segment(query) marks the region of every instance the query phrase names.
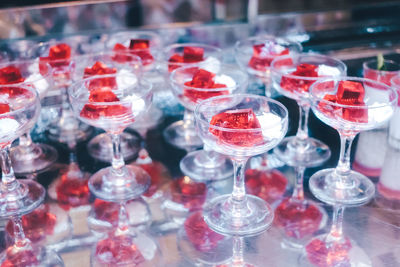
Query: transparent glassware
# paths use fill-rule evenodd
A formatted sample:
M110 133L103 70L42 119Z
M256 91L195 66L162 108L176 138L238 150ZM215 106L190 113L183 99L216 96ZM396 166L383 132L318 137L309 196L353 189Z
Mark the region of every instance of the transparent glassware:
M28 53L29 57L38 59L43 64L48 64L53 68L54 91L58 90L60 95L60 105L57 119L50 123L47 133L48 138L53 141L63 143L68 143L72 139L79 141L86 140L92 132L92 128L76 119L73 115L68 101L67 90L68 86L72 83L71 76L71 70L73 66L72 56L90 52L92 45L90 36L79 36L71 36L62 41L51 40L47 42L42 42L31 48ZM50 49L62 44L66 44L70 49L70 55L66 58L49 58Z
M109 266L163 266L163 262L162 255L155 240L145 231L141 231L132 229L129 224L129 217L125 206L125 202L121 202L118 217L117 228L108 233L105 237L98 241L93 247L91 254L91 266Z
M92 77L84 79L73 84L69 89L69 96L74 114L82 121L95 127L101 128L109 134L113 142L113 153L111 167L103 168L90 177L89 182L89 187L92 193L97 197L107 201L118 202L136 198L146 191L150 182L150 176L142 169L135 166L126 166L120 151L120 136L124 129L131 124L140 113L146 110L152 99L151 86L152 85L143 80L138 80L134 74L128 73L124 74L112 74Z
M126 51L108 51L83 55L73 58L74 63L74 67L72 80L74 81L94 75L110 74L108 72L125 73L131 73L137 76L138 80L142 75L143 68L141 58ZM111 162L112 146L112 141L106 133L98 135L91 139L87 145L88 151L93 158L106 162ZM137 154L140 148L139 143L140 142L136 136L125 131L121 136L121 152L125 161L134 158ZM91 74L85 72L86 69L92 69ZM105 65L98 64L97 62L103 63Z
M322 121L338 131L341 141L340 157L337 167L321 170L312 175L309 181L310 190L319 200L334 206L333 221L330 232L313 238L305 247L303 259L317 266L335 266L346 264L351 266L369 262L368 256L359 249L356 244L343 234L342 224L344 208L348 206L357 206L365 204L375 195L375 185L365 176L350 169L350 157L351 145L356 135L360 132L378 127L387 122L393 114L397 101L397 93L394 89L382 83L363 78L347 77L339 77L337 78L330 78L314 83L310 89L312 108L317 117ZM340 103L336 103L327 99L335 94L344 95L351 93L352 97L350 102L345 102L346 98L339 99ZM340 92L344 85L353 90L346 93ZM364 89L364 93L360 90L361 85ZM364 102L356 104L355 100Z
M0 137L2 180L2 185L0 189L0 218L10 218L14 224L14 240L13 244L0 254L0 262L5 265L9 264L13 265L26 264L24 265L34 264L42 266L63 266L62 260L55 253L40 246L36 246L25 236L21 222L21 216L30 212L36 208L43 202L45 195L45 190L41 185L34 181L25 179L17 180L14 174L9 153L10 146L13 141L31 128L32 128L40 113L40 101L36 91L32 86L16 85L0 86L2 94L2 114L0 114L0 126L1 132Z
M376 59L372 60L370 60L363 63L363 77L384 83L390 86L391 84L391 79L396 76L400 74L400 64L397 63L391 60L383 60L384 67L382 70L378 70L378 63Z
M249 38L236 42L234 49L236 61L240 67L252 76L254 76L262 80L265 85L265 93L267 97L271 97L272 93L271 89L271 74L270 65L274 58L282 54L290 54L290 55L302 52L302 47L300 43L291 41L284 38L267 35L258 36ZM255 47L260 46L260 51L258 56L255 56Z
M246 195L244 171L247 160L251 157L265 152L273 148L281 141L287 130L288 120L288 111L283 105L276 101L265 97L246 94L233 94L235 95L213 97L203 101L195 109L196 126L199 134L203 141L217 152L229 156L234 164L234 184L232 194L223 195L210 200L204 209L205 220L211 229L219 233L235 235L246 235L259 233L265 230L272 222L274 217L272 209L265 201L258 197L250 195ZM245 124L246 119L250 125Z
M41 143L35 143L32 141L30 133L24 133L19 139L19 145L15 146L10 149L10 154L13 166L14 172L18 174L30 174L42 171L50 167L58 159L58 154L56 149L49 145ZM26 85L34 87L37 91L40 99L43 99L48 91L53 88L53 81L51 73L51 67L47 65L47 71L39 71L39 65L37 60L19 60L0 64L0 74L2 78L1 84L11 84Z
M299 108L299 124L296 136L286 138L273 150L279 159L291 166L296 166L314 167L320 165L330 158L331 152L327 145L316 139L309 137L308 130L308 119L310 108L310 100L309 87L315 82L324 77L335 77L345 75L347 70L346 65L339 60L323 55L305 53L296 55L277 57L271 64L271 76L273 87L284 95L297 101ZM309 64L317 68L314 71L315 77L308 77L302 74L300 75L294 74L299 67L306 66L303 64Z
M179 101L189 112L193 112L197 104L206 99L215 96L233 94L244 92L247 87L247 75L238 68L227 65L214 66L203 66L200 64L189 66L181 67L173 71L170 77L171 88L174 94ZM187 154L180 162L180 167L183 173L192 179L201 182L214 181L228 178L233 175L233 168L229 159L213 151L212 147L205 145L203 149L194 151ZM216 83L225 85L227 87L213 88L201 88L187 85L186 83L191 81L199 70L204 70L216 74L213 79Z
M185 47L190 47L201 48L204 52L202 64L203 67L209 66L211 69L213 66L217 69L222 61L222 50L216 47L197 43L186 43L184 44L174 44L167 47L163 50L160 57L159 70L165 78L165 81L168 82L172 71L180 67L200 63L198 62L189 63L179 62L175 62L169 61L172 56L177 54L182 56ZM183 119L173 123L166 128L163 133L164 139L170 144L174 146L188 151L192 151L197 148L201 147L203 144L202 140L198 137L194 123L193 113L185 108Z

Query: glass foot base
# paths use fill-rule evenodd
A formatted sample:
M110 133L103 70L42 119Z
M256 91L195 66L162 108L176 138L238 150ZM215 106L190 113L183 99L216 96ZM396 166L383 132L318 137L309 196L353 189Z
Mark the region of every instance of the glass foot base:
M246 235L256 235L266 230L271 224L274 218L274 214L272 209L263 199L250 195L246 195L246 199L242 205L236 210L234 216L233 205L231 201L231 195L223 195L213 199L208 203L204 209L204 218L209 227L216 232L227 235L243 236Z
M141 168L127 164L124 169L123 174L119 176L113 173L112 167L108 167L100 170L90 177L88 185L90 190L96 197L106 201L119 202L137 198L147 190L151 180L149 175Z
M180 162L181 171L192 179L196 181L203 182L220 180L229 178L233 176L233 165L229 159L221 155L211 158L207 158L206 151L202 150L199 150L188 153Z
M274 152L279 158L281 160L290 166L294 166L315 167L320 165L330 158L331 154L329 147L320 141L313 138L308 138L305 148L301 147L297 144L297 137L293 136L294 137L288 137L283 139L281 143L274 149Z
M343 266L353 267L362 266L372 266L372 262L366 253L353 241L345 237L344 239L336 240L328 237L328 234L323 234L314 238L307 244L303 250L303 253L300 259L300 266L330 267Z
M61 267L65 266L61 258L57 253L52 250L46 249L42 247L31 247L27 246L23 248L14 246L7 248L4 252L0 254L0 266L42 266Z
M45 190L42 185L32 180L20 179L18 184L19 188L12 191L5 191L1 190L0 195L0 217L10 217L23 215L28 213L32 211L38 207L43 201L45 196Z
M340 181L340 177L336 174L335 169L331 168L319 171L310 177L309 186L311 191L314 195L316 197L323 202L332 205L336 205L357 206L365 204L375 195L375 186L367 177L354 171L350 171L349 175L344 178L345 184Z
M33 144L34 148L28 155L25 148L21 146L18 146L11 148L10 153L13 169L15 173L20 174L25 174L39 172L48 168L57 160L58 156L57 150L51 146L44 144Z
M92 139L90 141L87 146L89 154L94 158L101 161L106 162L111 162L112 158L111 159L112 151L112 142L109 136L105 133L98 135ZM127 161L133 158L137 155L140 148L140 140L135 136L124 131L121 135L121 151L123 158Z
M197 134L195 128L187 124L182 120L174 123L170 125L164 130L163 135L166 141L170 144L178 148L188 150L186 151L191 151L195 149L199 148L203 146L203 142Z

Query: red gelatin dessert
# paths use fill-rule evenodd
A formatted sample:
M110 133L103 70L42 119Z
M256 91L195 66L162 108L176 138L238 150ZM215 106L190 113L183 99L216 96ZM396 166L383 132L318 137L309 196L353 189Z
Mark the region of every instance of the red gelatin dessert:
M83 78L87 78L91 76L98 75L112 74L117 73L117 72L116 68L108 68L106 64L97 61L92 67L89 67L85 68ZM106 78L97 78L90 81L88 86L89 90L93 90L97 88L102 87L116 88L117 85L115 77L108 77ZM100 101L103 102L105 101Z
M105 266L116 266L122 264L128 266L137 266L144 262L145 260L143 256L137 247L132 241L129 237L122 235L110 235L107 239L102 240L97 243L95 254L96 260Z
M338 87L337 94L337 102L340 104L359 104L364 103L365 90L362 84L358 82L350 81L340 81Z
M10 108L8 104L2 103L0 103L0 114L2 114L10 112Z
M171 56L168 60L171 64L168 64L168 71L171 72L180 66L179 64L173 64L176 63L193 63L200 62L204 60L204 49L199 47L184 47L183 54L184 55L180 55L176 53Z
M258 44L253 46L253 54L248 64L251 68L256 69L254 70L264 71L269 67L273 59L277 56L288 55L289 53L289 49L283 49L280 51L274 51L277 49L270 49L268 45L267 47L265 44Z
M69 65L70 61L71 54L71 50L70 46L64 43L61 43L50 47L48 57L40 57L39 60L39 70L42 75L44 75L49 72L48 71L46 64L50 64L51 67L55 68L60 67L64 67L68 65Z
M114 45L113 51L128 51L132 54L137 56L141 58L143 66L144 65L148 65L154 62L154 58L151 53L150 48L150 41L146 39L131 39L130 41L129 48L124 46L123 44L118 43ZM121 63L126 62L133 59L125 55L118 55L118 54L113 57L113 61L114 60Z
M309 87L315 82L315 79L308 80L306 79L297 78L289 77L284 75L282 77L280 85L282 89L292 92L307 92L309 91ZM293 72L288 75L291 75L305 77L318 77L318 66L312 64L308 64L304 63L300 64L296 67L296 71Z
M214 135L218 137L218 141L238 146L249 147L261 144L265 141L262 135L261 126L255 114L252 109L238 109L236 110L230 110L213 116L209 124L212 125L232 129L260 129L259 131L245 132L232 132L216 129L210 127L209 131Z
M76 178L66 177L64 174L61 179L61 182L57 185L56 190L57 196L57 200L63 208L67 210L71 207L77 207L83 205L89 204L90 192L88 186L88 180L80 178Z
M189 216L186 220L184 224L184 228L186 233L189 240L194 246L198 250L204 252L208 252L212 250L219 245L217 243L225 237L211 230L205 222L203 216L202 211L197 211Z
M50 213L48 205L44 204L30 213L22 216L22 225L25 235L31 242L35 243L44 240L46 237L46 235L52 235L53 233L57 218L54 214ZM6 226L6 230L8 235L13 238L14 236L14 223L11 221L9 221Z
M216 75L213 73L203 69L198 69L194 74L192 80L184 83L185 86L183 92L184 96L190 100L197 103L198 101L221 95L225 95L229 94L229 90L211 90L213 89L224 88L228 87L224 84L215 83L214 79ZM190 87L204 89L212 89L210 90L199 90L187 88Z
M316 205L310 203L299 201L292 199L288 198L288 199L283 200L275 210L275 221L276 225L284 229L287 236L299 239L303 238L314 233L319 230L320 225L323 215L320 211Z
M281 198L284 193L285 193L288 181L284 175L280 172L276 170L267 170L251 169L247 169L245 173L245 180L246 188L248 193L259 197L270 203L271 203Z
M195 182L188 177L184 176L180 178L173 181L170 186L172 201L183 204L187 209L192 210L200 209L204 202L206 197L207 191L206 184L202 183Z
M116 203L112 202L108 202L100 199L96 199L93 204L93 208L96 218L96 219L109 222L110 223L115 227L118 223L120 207L121 206Z
M329 244L329 248L327 248L327 244L323 240L315 239L306 246L307 257L312 264L319 267L333 267L335 266L348 267L352 266L349 260L349 253L352 247L350 240L346 238L346 239L341 242L340 241Z
M38 266L39 262L36 256L34 251L30 249L25 249L15 253L12 246L6 252L7 256L7 260L4 261L1 265L1 267L23 267Z
M19 69L17 67L13 66L6 66L8 67L1 68L0 71L0 84L14 84L24 82L25 79L23 78L21 73Z

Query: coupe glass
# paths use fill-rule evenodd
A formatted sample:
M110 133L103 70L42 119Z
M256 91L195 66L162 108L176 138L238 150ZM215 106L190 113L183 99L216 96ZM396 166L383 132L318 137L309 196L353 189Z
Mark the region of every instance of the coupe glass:
M368 258L360 257L356 251L357 247L355 243L343 235L342 226L344 206L354 206L366 204L373 196L375 192L374 184L365 176L350 169L350 154L352 141L359 132L379 127L388 121L392 115L397 102L397 94L394 89L382 83L363 78L345 77L338 77L319 81L313 84L310 89L312 108L318 118L338 131L341 141L340 156L338 166L334 169L327 169L321 170L312 175L309 181L310 191L320 200L334 206L333 222L330 233L315 237L305 247L305 256L313 265L322 266L355 265L367 262Z
M16 180L9 155L9 149L13 141L31 128L32 128L40 113L40 101L36 91L33 87L22 85L7 85L0 87L2 98L0 120L0 151L2 175L2 185L0 189L0 218L10 218L14 224L14 240L13 244L0 254L0 261L2 265L18 265L63 266L62 260L54 253L39 246L35 246L25 235L21 221L21 216L30 212L36 208L43 202L45 195L45 191L43 187L35 181L29 180Z
M170 81L173 92L182 105L191 112L193 112L197 103L214 96L233 94L243 92L247 86L247 75L234 66L225 65L215 66L203 66L201 64L194 66L187 66L179 68L173 71L170 77ZM180 162L180 167L183 173L188 176L197 181L203 182L219 180L228 178L233 175L233 170L231 162L225 157L215 152L208 145L204 145L204 149L191 152L186 155ZM202 88L187 84L196 78L196 74L201 71L205 71L211 75L216 75L212 79L218 84L222 84L227 87L211 88ZM214 84L208 86L214 87Z
M219 233L225 234L242 235L254 234L264 231L273 221L273 212L267 203L259 197L247 195L245 189L244 170L247 160L251 157L265 152L277 145L282 139L287 130L288 118L288 111L283 105L276 101L265 97L245 94L235 94L227 96L217 96L203 101L196 107L195 114L197 130L206 145L212 146L215 151L230 157L234 166L234 183L232 195L222 195L211 200L204 209L205 220L211 229Z
M270 83L270 65L275 57L282 55L301 53L302 47L300 43L291 41L284 38L266 35L248 38L237 42L234 49L236 61L242 69L247 71L251 76L256 77L263 81L265 88L265 92L266 96L271 97L272 93Z
M112 140L113 144L112 166L100 170L89 178L89 187L92 193L97 197L107 201L119 201L132 199L137 197L143 193L147 188L150 181L150 177L143 169L133 166L126 166L122 157L120 147L120 136L124 129L131 124L140 113L145 111L152 99L151 86L152 85L143 80L138 80L134 74L130 73L123 74L122 73L113 74L91 77L77 82L69 88L69 96L73 111L78 118L84 122L96 127L101 128L107 132Z
M400 65L397 63L391 60L384 60L383 63L384 67L382 70L378 70L378 63L376 59L372 60L370 60L363 63L363 77L384 83L387 85L391 85L391 79L400 73Z
M193 65L194 64L199 64L199 62L188 63L182 62L173 62L169 60L175 55L182 55L185 48L191 47L203 49L204 53L203 58L201 62L203 67L209 66L211 68L218 68L222 60L222 50L216 47L202 44L192 43L186 43L184 44L174 44L167 47L163 50L160 66L160 70L165 77L165 81L169 81L170 77L172 71L180 67ZM185 108L183 120L178 121L171 124L164 130L163 134L166 141L176 147L190 151L191 151L202 146L203 144L202 140L198 137L194 123L193 112Z
M320 141L309 137L308 132L308 118L310 107L310 98L309 87L315 82L323 77L336 77L346 74L346 67L344 63L336 59L326 56L315 54L297 54L299 55L277 57L271 64L271 77L274 88L278 90L284 95L295 100L299 106L299 124L296 136L285 138L273 151L282 161L291 166L315 167L321 164L330 158L331 153L329 147ZM308 68L316 68L311 70Z
M24 133L19 139L19 145L12 148L11 147L10 154L13 166L14 172L18 174L29 174L41 171L48 168L50 166L57 160L58 155L56 149L49 145L43 143L39 144L33 142L29 133ZM44 98L48 90L52 88L52 81L51 68L49 65L46 71L39 71L39 65L37 60L20 60L11 62L0 64L0 76L2 77L0 84L23 84L31 86L37 90L40 99Z
M68 102L67 89L71 82L71 69L73 65L72 57L88 51L81 49L85 42L84 37L80 38L70 38L64 41L52 41L39 43L30 50L29 54L31 58L39 58L39 63L48 64L52 67L53 71L54 85L55 89L59 90L61 99L59 115L56 121L51 123L47 132L50 139L57 142L66 143L70 142L72 138L75 141L81 141L87 139L93 130L89 126L82 123L74 117ZM70 48L70 53L66 52L64 56L66 58L50 58L49 55L51 48L65 44Z

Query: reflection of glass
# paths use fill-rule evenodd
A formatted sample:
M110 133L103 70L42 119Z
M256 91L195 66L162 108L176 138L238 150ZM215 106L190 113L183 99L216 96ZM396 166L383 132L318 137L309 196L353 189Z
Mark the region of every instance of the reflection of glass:
M9 155L9 150L11 143L29 129L32 128L40 113L40 101L35 89L29 86L17 85L19 86L8 85L0 87L2 98L0 120L0 137L2 180L0 190L0 218L9 218L13 221L14 241L13 245L8 247L1 256L2 265L18 265L23 262L35 265L45 266L46 264L54 266L63 266L62 260L56 254L46 250L40 246L36 246L25 236L22 224L21 216L30 212L36 208L43 202L45 195L45 191L43 187L35 181L29 180L17 180L14 174Z
M174 70L180 67L191 65L201 62L201 65L205 67L208 66L211 68L218 68L222 59L222 52L219 48L212 46L194 43L187 43L183 44L177 44L171 45L165 48L162 55L162 61L160 64L160 70L165 77L165 81L169 81L170 73ZM165 140L169 143L179 148L185 149L189 151L193 150L202 146L203 144L201 140L198 136L195 129L193 113L185 108L183 120L175 122L166 128L163 133ZM183 59L183 55L185 48L192 48L199 49L203 52L201 60L194 61L190 63L186 62L181 62L173 58L175 56Z
M107 132L112 140L113 144L112 166L100 170L90 177L89 184L90 191L95 194L95 196L105 200L119 201L132 199L137 197L143 193L148 187L150 180L149 175L143 170L134 166L126 166L120 151L120 135L125 128L130 125L139 114L144 111L151 101L152 97L150 84L142 80L138 80L134 74L113 74L98 76L94 76L80 81L76 83L69 88L69 95L72 108L77 117L84 122L96 127L101 128Z
M285 107L276 101L265 97L245 94L237 94L233 95L213 97L203 101L198 105L195 111L196 125L200 136L206 145L212 146L215 151L230 157L234 166L234 187L231 195L224 195L211 200L204 209L205 220L211 229L220 233L240 235L255 234L264 231L271 223L274 217L272 210L266 202L260 198L250 195L246 195L244 175L244 168L249 157L266 152L280 142L287 130L287 119L288 113Z
M349 239L343 235L342 224L345 205L354 206L366 204L373 196L375 192L374 184L365 176L350 169L350 154L352 141L359 132L379 127L388 121L392 115L397 101L397 95L395 90L384 84L368 79L348 77L330 78L315 83L311 86L310 91L313 111L320 120L334 128L339 132L341 143L340 156L338 166L334 169L327 169L321 170L312 175L309 182L312 193L323 202L334 205L333 224L329 233L315 237L305 247L305 254L308 261L317 266L337 266L343 264L365 264L370 261L366 255L362 256L359 248Z
M38 144L33 142L29 133L25 133L20 137L18 146L14 146L10 151L14 172L20 174L28 174L44 170L54 163L57 159L58 155L56 149L46 144ZM43 99L48 91L53 86L52 81L51 68L49 65L46 71L41 71L37 60L20 60L2 64L0 64L0 73L1 79L0 84L23 84L33 86L38 92L40 99Z
M261 79L266 86L265 91L266 96L270 97L272 93L270 85L270 65L274 58L278 56L296 53L300 53L302 50L301 44L282 38L267 35L263 36L252 37L241 41L239 41L235 44L235 59L238 64L251 75Z
M210 66L193 65L179 68L173 71L170 77L170 81L173 92L185 108L192 112L197 104L203 100L215 96L233 94L243 92L247 86L247 75L242 72L237 68L223 65L219 67L214 65ZM188 153L180 162L180 167L183 173L195 180L204 182L208 181L212 181L229 178L233 175L233 168L227 158L213 151L212 148L205 145L203 150L198 150ZM210 80L201 82L196 84L196 80L201 78Z
M346 67L344 63L331 57L314 54L301 54L297 55L277 57L271 64L271 76L273 87L284 95L297 101L299 108L299 124L296 136L285 138L274 150L277 156L285 163L292 166L304 166L308 167L317 166L326 161L331 155L329 147L320 141L309 137L308 132L308 119L310 107L310 100L309 87L315 82L323 77L340 76L346 74Z

